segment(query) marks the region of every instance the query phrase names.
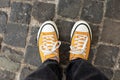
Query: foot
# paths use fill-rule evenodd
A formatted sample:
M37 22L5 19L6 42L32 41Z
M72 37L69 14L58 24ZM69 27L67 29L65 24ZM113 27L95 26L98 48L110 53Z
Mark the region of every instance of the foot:
M75 23L71 32L71 44L70 49L71 47L70 54L70 60L77 59L77 58L81 58L87 60L88 60L89 53L91 40L92 40L92 34L91 29L87 22L83 21L79 21Z
M47 21L43 23L40 27L39 31L38 32L37 39L39 50L40 55L42 62L47 61L45 60L51 59L55 60L59 62L59 50L58 49L61 43L62 42L58 41L59 36L58 31L58 30L55 23L51 21Z

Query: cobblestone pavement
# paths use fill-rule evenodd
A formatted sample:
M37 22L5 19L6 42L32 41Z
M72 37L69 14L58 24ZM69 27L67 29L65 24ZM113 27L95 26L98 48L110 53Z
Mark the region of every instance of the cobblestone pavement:
M0 51L1 49L0 56L0 80L24 80L25 77L29 74L37 69L37 67L42 63L39 59L38 49L36 43L36 37L39 26L42 23L47 20L51 20L55 21L58 26L58 27L60 34L60 39L62 42L62 44L60 48L60 52L61 64L65 65L68 61L69 52L70 40L70 32L73 25L76 21L80 20L84 20L88 22L91 26L93 34L93 38L92 43L89 60L90 64L91 63L99 69L111 80L120 80L120 76L119 78L120 72L120 0L0 0Z

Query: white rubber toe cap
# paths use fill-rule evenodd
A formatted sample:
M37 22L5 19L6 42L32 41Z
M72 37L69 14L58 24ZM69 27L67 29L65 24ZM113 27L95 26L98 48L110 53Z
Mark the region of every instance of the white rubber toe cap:
M80 20L82 21L77 21L74 25L71 32L71 38L74 33L74 31L83 32L90 32L91 40L92 38L92 33L91 29L89 25L86 21L84 21Z
M79 25L76 29L76 31L81 32L89 32L87 27L84 25Z
M52 21L48 21L44 22L40 27L37 35L37 41L39 37L41 32L52 32L56 31L56 32L59 39L59 35L58 30L56 24Z
M47 24L47 25L44 26L42 30L42 32L54 32L55 30L52 25Z

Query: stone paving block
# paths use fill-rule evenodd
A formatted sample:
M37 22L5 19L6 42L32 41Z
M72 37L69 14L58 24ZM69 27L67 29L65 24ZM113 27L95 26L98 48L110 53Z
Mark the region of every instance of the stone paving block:
M18 71L19 67L20 69L20 64L18 63L16 63L5 57L4 56L0 56L0 67L6 70L14 72Z
M97 50L96 58L95 61L95 65L103 66L108 67L112 67L110 68L114 67L116 61L117 55L118 57L119 48L118 47L114 47L110 46L100 45Z
M111 43L115 44L120 45L120 35L119 37L120 31L120 25L119 27L120 23L120 22L115 22L111 20L105 19L104 25L102 33L101 41L109 43Z
M88 62L92 63L93 59L93 58L95 54L96 49L90 49L89 57L88 58Z
M10 0L0 0L0 8L9 7L10 7Z
M2 44L1 44L3 40L3 38L4 37L0 36L0 51L1 49Z
M55 13L55 4L46 3L40 2L35 2L33 8L32 14L34 18L40 22L43 22L47 20L53 20Z
M113 75L113 70L105 68L98 67L99 70L110 80L112 79Z
M106 1L104 0L93 0L96 1Z
M120 58L118 61L118 67L120 70Z
M41 1L46 3L53 2L55 3L56 0L41 0Z
M11 5L11 10L10 17L10 21L19 23L28 24L30 23L31 17L32 6L31 5L27 3L13 2Z
M99 26L98 26L91 24L90 25L92 32L92 40L91 44L92 46L96 46L99 38L100 33Z
M31 33L30 42L32 45L37 46L37 35L39 28L35 27L34 27L31 29Z
M84 0L83 8L82 11L81 15L81 19L94 23L101 23L101 22L103 15L103 8L104 10L103 6L104 8L103 3L104 2L100 2L91 0Z
M59 49L60 53L60 62L61 64L65 64L66 65L69 61L69 53L70 47L69 46L71 45L64 43L62 43Z
M59 34L60 35L59 40L62 41L70 42L70 35L72 28L74 24L73 22L64 21L60 20L57 20L56 23L58 28Z
M8 25L7 23L7 26L4 39L4 43L17 47L23 47L24 48L26 44L26 39L27 35L28 27L24 25L16 24L9 23Z
M120 70L116 70L114 74L113 80L120 80Z
M0 70L0 80L14 80L15 78L15 74L11 72Z
M38 47L32 46L28 46L27 49L25 56L25 62L32 65L36 66L40 66L41 62L39 54Z
M28 67L24 67L22 70L20 77L20 80L25 80L26 77L31 74L34 70L33 70Z
M106 5L107 9L106 7L106 12L105 16L113 19L119 19L120 21L120 7L119 3L120 5L120 0L107 0L107 7Z
M4 32L3 31L2 27L1 26L0 24L0 33Z
M6 13L2 11L0 11L0 33L1 33L5 32L5 28L7 23L7 19L8 17Z
M58 11L58 15L60 15L64 17L71 18L76 18L79 14L80 8L82 4L82 0L59 0Z
M23 58L23 54L24 56L23 52L19 51L16 51L5 46L2 48L2 50L3 54L1 55L4 55L8 57L11 61L18 63L20 63Z

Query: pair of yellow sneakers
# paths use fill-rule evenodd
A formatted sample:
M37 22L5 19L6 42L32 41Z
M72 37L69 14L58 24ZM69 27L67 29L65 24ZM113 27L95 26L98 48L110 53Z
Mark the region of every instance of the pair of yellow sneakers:
M45 60L51 59L55 60L59 62L59 48L61 44L61 42L59 40L59 35L58 30L56 24L52 21L47 21L45 22L41 25L39 30L38 32L37 39L40 55L42 62L47 61ZM91 29L87 22L83 21L77 21L74 25L71 32L71 39L70 54L70 60L75 60L73 59L81 58L87 60L89 55L90 45L92 37L92 34Z

